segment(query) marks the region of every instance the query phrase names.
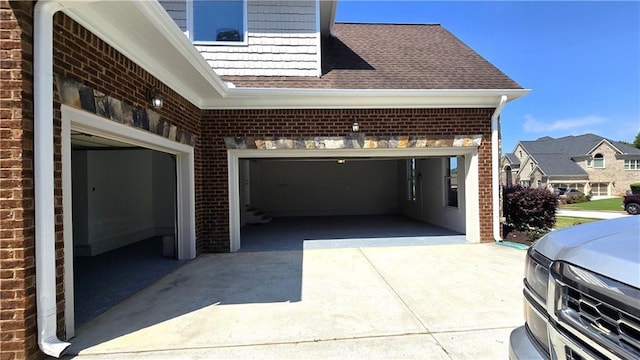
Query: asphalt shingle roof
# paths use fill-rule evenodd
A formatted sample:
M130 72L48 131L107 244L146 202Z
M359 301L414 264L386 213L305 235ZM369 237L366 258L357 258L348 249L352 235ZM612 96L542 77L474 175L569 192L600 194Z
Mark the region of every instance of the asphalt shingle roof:
M640 155L640 149L635 148L628 145L610 140L594 134L585 134L577 136L569 136L556 139L551 137L544 137L534 141L521 141L520 143L535 161L540 169L547 175L586 175L586 172L576 163L571 159L575 157L588 155L591 150L604 140L608 141L624 154L635 154Z
M336 38L322 38L322 74L321 78L307 77L223 76L223 80L232 82L237 87L307 88L356 89L522 89L522 87L470 48L440 25L361 24L349 23L336 23L335 28Z
M511 164L518 165L520 164L520 161L517 156L513 153L506 153L505 155Z

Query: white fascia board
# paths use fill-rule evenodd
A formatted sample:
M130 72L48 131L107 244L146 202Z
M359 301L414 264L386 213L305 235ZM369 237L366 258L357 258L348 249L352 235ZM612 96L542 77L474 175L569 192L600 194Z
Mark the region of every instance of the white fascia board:
M374 89L297 89L229 88L224 99L210 99L204 105L203 109L237 109L286 108L428 108L495 108L498 100L502 95L507 95L510 102L528 93L528 89L453 90Z
M607 139L605 138L604 137L601 141L590 150L587 152L587 156L591 154L604 143L608 144L611 147L618 153L616 154L625 154Z

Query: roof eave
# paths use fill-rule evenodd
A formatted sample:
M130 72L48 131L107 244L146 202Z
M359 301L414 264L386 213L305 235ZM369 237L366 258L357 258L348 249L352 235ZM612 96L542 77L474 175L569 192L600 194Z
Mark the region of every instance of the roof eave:
M422 90L402 89L293 89L271 88L230 88L226 94L224 100L210 99L203 105L203 109L267 108L495 108L499 101L501 95L505 95L512 101L527 94L531 90L525 89L452 89L440 90L426 89Z
M447 108L496 107L501 95L505 95L512 101L528 93L529 89L416 90L394 89L318 89L230 88L223 82L157 1L96 1L62 10L69 16L199 108L206 109L309 108ZM61 3L73 0L62 0Z
M192 103L200 107L211 98L222 98L228 88L170 17L158 1L98 1L88 3L68 9L64 9L63 12L128 58ZM62 3L74 0L61 0Z

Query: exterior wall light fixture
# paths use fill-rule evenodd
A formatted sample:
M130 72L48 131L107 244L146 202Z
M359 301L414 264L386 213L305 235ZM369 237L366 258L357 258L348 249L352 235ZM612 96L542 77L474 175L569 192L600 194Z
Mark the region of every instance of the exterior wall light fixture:
M352 131L355 132L359 132L360 130L360 126L356 118L355 117L352 123Z
M147 89L146 94L147 99L152 106L157 109L162 108L163 106L163 98L155 87L151 87Z

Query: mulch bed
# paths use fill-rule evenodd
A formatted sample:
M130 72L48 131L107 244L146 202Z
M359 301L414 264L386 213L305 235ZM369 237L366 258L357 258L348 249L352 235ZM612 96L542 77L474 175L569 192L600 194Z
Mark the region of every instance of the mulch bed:
M524 244L528 246L531 246L533 242L529 236L526 233L515 230L514 230L512 231L511 231L505 235L503 240L511 242L516 243Z

